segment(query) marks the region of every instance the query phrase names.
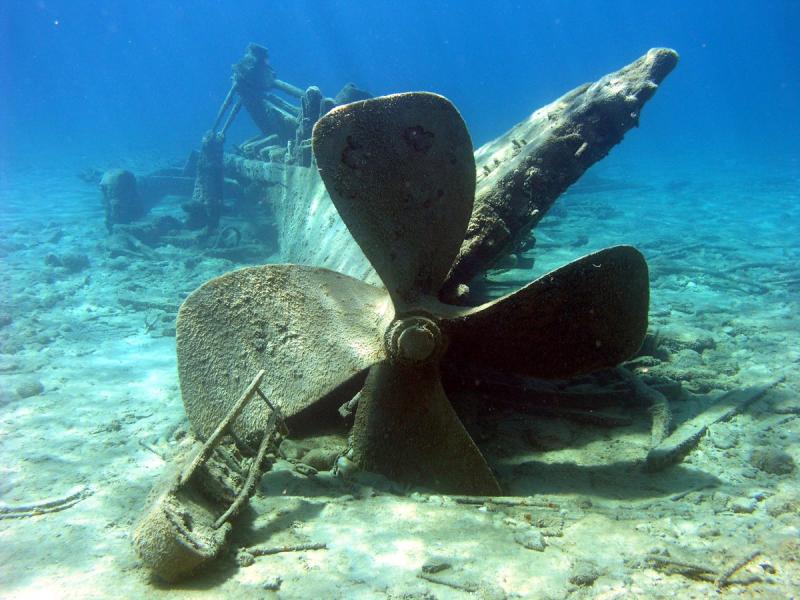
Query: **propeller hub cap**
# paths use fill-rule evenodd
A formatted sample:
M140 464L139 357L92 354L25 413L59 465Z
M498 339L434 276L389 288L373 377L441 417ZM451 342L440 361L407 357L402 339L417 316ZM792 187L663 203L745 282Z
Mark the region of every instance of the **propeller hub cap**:
M387 344L390 356L397 361L414 364L426 362L436 354L441 344L441 333L436 323L432 320L425 317L411 317L396 321L387 333Z

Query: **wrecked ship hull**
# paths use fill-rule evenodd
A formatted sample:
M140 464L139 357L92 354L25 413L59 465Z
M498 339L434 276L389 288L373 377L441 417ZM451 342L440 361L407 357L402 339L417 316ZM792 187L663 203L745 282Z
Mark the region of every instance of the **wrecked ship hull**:
M638 125L642 108L677 64L679 55L671 49L658 48L651 50L632 63L591 83L582 85L536 111L505 133L474 151L477 169L475 202L466 237L443 290L443 300L455 301L464 294L470 281L516 250L562 193L624 138L625 133ZM324 267L378 285L379 279L345 226L328 195L314 164L311 168L252 160L226 154L225 169L227 178L265 182L267 201L273 209L279 234L278 261Z

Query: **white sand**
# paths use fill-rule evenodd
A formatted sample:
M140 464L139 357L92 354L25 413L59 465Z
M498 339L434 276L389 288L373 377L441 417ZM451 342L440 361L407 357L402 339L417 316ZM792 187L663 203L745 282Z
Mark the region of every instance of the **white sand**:
M684 463L656 475L643 474L637 466L647 452L649 417L643 407L630 407L633 425L608 429L561 419L529 419L499 425L515 442L491 439L485 448L512 494L532 495L536 506L461 505L440 496L394 494L381 479L346 483L325 473L311 478L298 474L291 462L281 460L265 478L250 510L240 519L230 552L198 578L173 588L152 581L136 559L130 543L131 527L164 463L147 445L169 457L187 428L177 386L172 318L182 298L200 283L237 265L214 259L192 267L184 264L191 251L159 247L157 260L108 259L98 193L70 174L14 173L1 182L0 251L3 313L12 321L0 329L0 506L16 506L85 491L85 498L63 511L0 522L0 594L4 598L538 598L698 598L716 595L715 585L653 568L648 556L703 565L719 574L754 552L761 553L732 578L759 577L760 582L727 585L722 596L786 599L800 590L800 491L797 472L771 475L749 464L753 448L779 448L800 463L800 360L797 267L800 256L800 184L783 173L750 173L733 167L730 174L640 174L633 186L623 165L610 160L599 173L616 183L604 189L588 181L560 200L554 213L537 228L536 274L608 244L629 243L639 246L651 260L651 331L659 330L672 346L671 361L652 366L652 372L676 379L697 396L673 404L677 421L686 420L720 391L786 379L742 414L713 428ZM324 542L328 549L260 556L251 567L236 566L236 546L294 544ZM72 274L45 265L46 254L86 253L91 267ZM553 449L544 452L519 443L520 431L531 431ZM527 549L514 540L522 533L546 541L544 552ZM512 270L492 278L508 283L529 281L533 273ZM133 309L130 298L161 302L168 311ZM419 577L430 559L451 565L426 579ZM21 399L18 387L40 382L44 391ZM156 318L156 327L146 332L145 321Z

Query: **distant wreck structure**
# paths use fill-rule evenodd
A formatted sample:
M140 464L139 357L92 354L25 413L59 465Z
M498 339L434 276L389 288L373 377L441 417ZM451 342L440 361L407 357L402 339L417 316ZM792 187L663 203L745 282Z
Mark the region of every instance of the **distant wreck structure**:
M226 251L225 245L240 246L227 251L247 262L259 263L268 259L329 268L373 284L380 281L338 215L317 172L311 148L311 135L314 124L333 107L370 98L370 94L349 83L334 97L326 97L316 85L302 89L278 78L265 47L250 43L242 59L232 66L232 82L209 131L203 137L200 150L192 152L184 167L163 170L141 177L120 169L103 175L102 185L107 228L150 246L167 243ZM532 243L530 233L562 193L624 138L625 132L638 125L642 109L679 60L676 51L657 47L628 65L593 82L578 87L536 111L496 139L475 150L477 168L475 201L465 239L440 294L443 301L466 302L470 281L499 263L514 264L519 253ZM229 127L244 106L260 133L225 152L223 146ZM168 195L185 198L181 205L184 215L167 223L147 224L149 210ZM268 221L276 240L259 239L266 227L256 226L245 231L254 218Z
M560 196L592 165L606 156L631 128L638 126L642 108L677 64L679 55L673 50L660 48L651 50L636 61L594 82L582 85L542 108L501 136L476 150L475 155L478 170L476 200L466 237L448 280L450 294L456 294L458 287L494 265L501 258L514 253L524 245L530 232Z
M262 133L241 144L239 149L242 156L249 159L298 165L308 167L312 165L311 134L316 121L335 106L369 98L370 94L357 88L353 83L345 85L335 98L324 97L320 89L315 86L308 87L305 91L276 77L275 71L268 62L269 58L267 49L257 44L250 44L243 58L232 67L232 85L219 111L212 130L216 130L230 107L231 111L222 131L223 136L242 105ZM301 102L299 107L274 93L279 91Z
M264 193L266 187L283 185L281 174L289 167L312 167L311 134L316 121L335 106L369 98L370 94L351 83L346 84L333 98L324 96L318 87L311 86L304 90L277 78L270 63L267 49L257 44L250 44L241 60L232 66L231 86L218 111L211 128L203 135L199 150L192 151L184 165L137 176L127 170L113 169L103 174L99 181L107 231L120 233L148 246L171 242L184 247L196 242L200 247L219 246L220 220L225 215L253 219L252 205L271 203L271 194ZM259 130L259 134L241 143L230 154L223 151L229 129L243 107ZM168 195L182 198L183 218L165 223L163 218L154 223L147 223L148 212ZM265 240L248 240L257 246ZM241 244L241 232L234 238ZM249 259L260 260L250 254Z

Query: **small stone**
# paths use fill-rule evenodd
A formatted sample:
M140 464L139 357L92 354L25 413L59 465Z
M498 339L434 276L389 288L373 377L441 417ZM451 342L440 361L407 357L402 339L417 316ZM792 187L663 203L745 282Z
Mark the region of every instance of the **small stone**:
M269 578L265 580L261 587L265 590L270 591L278 591L280 588L283 581L281 577L276 575Z
M89 267L89 259L85 254L77 253L69 253L61 257L61 265L70 273L77 273L84 270Z
M434 574L450 568L451 564L448 560L442 557L429 557L421 567L423 573Z
M46 241L48 243L58 243L63 237L64 233L62 229L59 229L54 232L51 235Z
M547 545L542 535L537 529L530 527L516 531L513 539L519 544L528 549L543 552Z
M64 299L64 295L60 293L53 293L45 296L40 299L39 304L40 309L50 309L56 306L60 302Z
M716 348L716 342L710 334L705 334L707 335L702 335L696 338L692 344L690 345L691 349L695 350L696 352L701 353L707 350Z
M299 463L295 465L295 471L303 475L308 476L314 476L319 472L315 468L303 463Z
M62 266L62 263L58 256L52 253L48 253L44 259L44 263L48 266L54 267L58 267Z
M116 256L107 261L106 266L112 270L119 271L127 269L130 265L129 259L124 256Z
M247 550L242 547L237 553L235 559L238 566L242 567L246 567L250 566L255 563L255 559L254 555Z
M587 587L593 585L596 580L600 577L600 573L594 563L587 561L577 561L573 567L573 571L569 578L570 583L583 587Z
M757 501L753 499L749 498L738 498L733 500L730 504L730 508L734 513L741 514L749 514L754 512L757 505Z
M672 362L681 367L689 369L690 367L701 366L704 364L700 353L690 348L684 348L672 354Z
M0 388L0 407L11 402L13 398L12 394L7 390L3 388Z
M295 440L287 438L281 442L279 450L282 456L288 460L298 460L308 451L308 447Z
M348 458L344 456L340 456L337 460L336 465L336 473L344 479L346 480L356 474L359 470L356 464Z
M718 537L722 534L719 528L713 525L705 525L698 530L698 536L702 538L711 538Z
M779 475L784 475L792 473L796 467L794 460L789 454L779 449L767 448L757 448L751 453L750 462L753 466L762 471L770 474Z
M800 495L793 493L781 493L769 499L765 503L766 513L772 517L777 517L783 514L789 513L794 514L800 511Z
M22 399L40 395L44 392L44 387L40 381L36 380L29 380L18 385L16 389L17 396Z
M708 436L711 442L717 449L726 450L734 448L738 442L738 435L736 432L726 429L717 428L710 431L710 435Z
M302 457L302 462L320 471L326 471L331 470L339 455L339 451L336 449L318 447L311 450Z

